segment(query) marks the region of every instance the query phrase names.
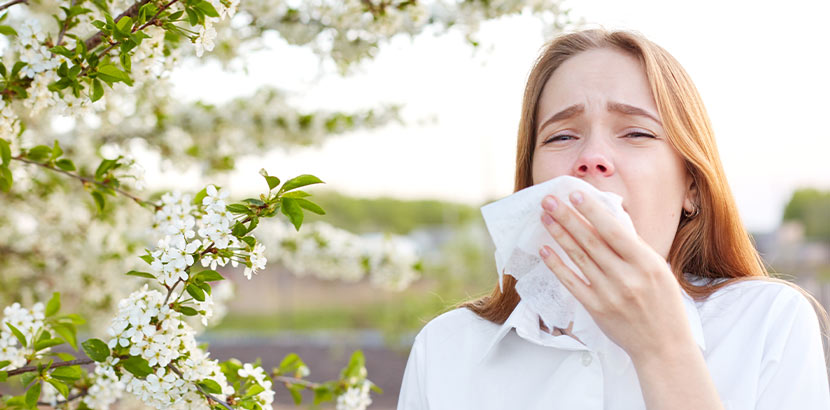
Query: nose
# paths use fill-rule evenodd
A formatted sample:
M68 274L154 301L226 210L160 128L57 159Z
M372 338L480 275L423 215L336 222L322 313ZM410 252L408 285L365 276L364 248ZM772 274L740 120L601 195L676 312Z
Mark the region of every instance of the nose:
M615 171L614 165L606 153L601 150L601 147L595 146L598 144L588 144L591 146L585 146L574 165L574 175L578 177L586 177L590 176L597 177L607 177L613 175Z

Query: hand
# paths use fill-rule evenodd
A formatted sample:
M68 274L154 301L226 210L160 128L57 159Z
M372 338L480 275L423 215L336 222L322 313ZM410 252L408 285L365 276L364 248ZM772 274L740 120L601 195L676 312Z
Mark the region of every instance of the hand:
M624 229L623 225L596 200L577 191L571 194L571 201L578 212L559 202L552 194L543 199L543 222L552 236L588 280L588 284L568 268L551 248L544 246L539 253L548 267L585 308L606 336L627 352L632 359L647 355L662 354L682 341L694 344L685 311L680 286L663 257L636 234Z

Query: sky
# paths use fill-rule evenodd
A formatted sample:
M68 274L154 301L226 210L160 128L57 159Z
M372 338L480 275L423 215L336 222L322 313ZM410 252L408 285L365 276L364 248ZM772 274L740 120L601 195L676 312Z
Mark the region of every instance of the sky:
M436 198L478 205L512 194L517 130L523 88L533 61L545 42L540 22L528 14L483 23L478 36L482 44L477 51L466 44L460 32L437 35L430 30L411 40L407 35L393 38L372 62L361 65L352 76L341 78L329 63L319 72L318 59L305 49L288 45L276 35L266 36L267 51L250 54L247 74L223 72L217 65L192 62L172 74L177 97L216 103L250 93L267 84L293 92L291 101L301 108L357 111L387 103L402 103L406 127L395 124L375 130L364 130L333 137L321 146L287 153L278 148L262 156L241 159L234 177L234 193L262 188L257 171L264 167L281 178L307 173L320 177L328 188L363 197ZM721 159L745 225L752 232L767 232L777 227L787 199L798 186L830 189L830 177L825 156L830 152L830 131L826 120L830 106L830 54L828 50L830 2L695 1L692 8L688 2L579 0L565 3L591 26L637 30L666 49L684 66L701 94L715 131ZM210 78L215 87L202 87L203 79ZM167 183L176 184L176 177L166 176Z

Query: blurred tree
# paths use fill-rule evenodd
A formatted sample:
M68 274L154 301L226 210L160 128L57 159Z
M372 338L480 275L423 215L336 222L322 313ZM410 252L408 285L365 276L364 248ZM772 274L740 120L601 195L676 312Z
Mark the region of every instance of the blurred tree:
M812 188L802 188L796 190L793 194L785 208L783 217L783 221L792 221L799 222L804 228L805 237L809 239L825 241L830 243L830 191L825 191Z

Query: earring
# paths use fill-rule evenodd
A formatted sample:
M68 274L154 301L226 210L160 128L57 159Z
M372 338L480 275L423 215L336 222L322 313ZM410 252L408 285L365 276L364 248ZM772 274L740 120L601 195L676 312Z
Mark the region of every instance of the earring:
M685 217L690 219L693 218L699 214L699 208L695 206L694 209L695 210L691 213L687 213L687 212L684 207L683 211L683 214Z

